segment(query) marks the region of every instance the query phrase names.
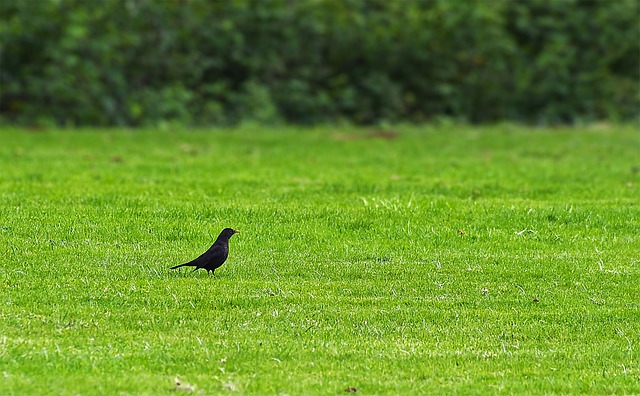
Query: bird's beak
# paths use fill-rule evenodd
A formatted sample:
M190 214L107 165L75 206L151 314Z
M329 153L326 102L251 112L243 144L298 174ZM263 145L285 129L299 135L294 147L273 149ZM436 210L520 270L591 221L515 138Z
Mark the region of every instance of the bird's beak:
M235 233L240 233L240 231L238 230L233 230L235 235Z

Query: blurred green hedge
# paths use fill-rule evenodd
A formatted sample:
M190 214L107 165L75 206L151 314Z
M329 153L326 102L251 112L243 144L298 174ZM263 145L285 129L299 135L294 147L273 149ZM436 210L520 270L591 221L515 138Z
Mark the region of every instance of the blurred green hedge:
M0 118L3 123L77 125L152 125L165 122L199 125L209 124L226 125L248 120L263 123L292 123L351 122L361 124L403 121L423 122L444 117L469 122L511 121L537 123L638 119L640 110L640 12L638 0L582 1L578 0L478 1L426 0L220 0L216 1L194 0L1 0L0 5Z

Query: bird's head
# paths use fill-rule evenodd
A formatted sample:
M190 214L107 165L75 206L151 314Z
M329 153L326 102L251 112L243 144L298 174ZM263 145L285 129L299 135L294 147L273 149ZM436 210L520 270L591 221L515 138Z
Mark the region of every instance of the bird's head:
M240 231L230 228L225 228L221 233L219 237L217 238L223 238L228 239L233 235L240 232Z

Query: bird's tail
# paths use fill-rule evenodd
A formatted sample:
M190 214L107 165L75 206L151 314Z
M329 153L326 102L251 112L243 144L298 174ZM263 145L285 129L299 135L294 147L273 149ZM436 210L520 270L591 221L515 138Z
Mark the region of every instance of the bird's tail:
M193 262L188 262L190 263L186 263L174 266L169 269L175 269L186 266L197 266L194 264L191 263Z

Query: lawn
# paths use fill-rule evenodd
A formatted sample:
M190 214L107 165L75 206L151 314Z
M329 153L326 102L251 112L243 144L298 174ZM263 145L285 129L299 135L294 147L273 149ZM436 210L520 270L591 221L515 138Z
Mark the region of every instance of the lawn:
M195 130L0 130L0 276L1 280L0 341L1 392L6 395L239 394L279 395L376 394L640 394L640 137L637 127L601 125L579 128L472 127L445 126L399 127L384 131L348 128ZM210 277L205 271L169 270L206 250L224 226L242 230L231 239L229 260Z

